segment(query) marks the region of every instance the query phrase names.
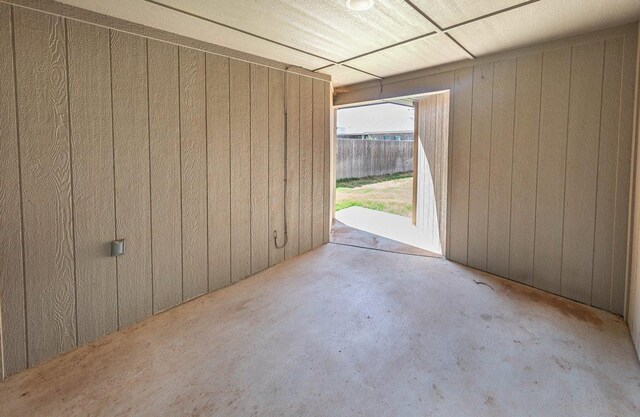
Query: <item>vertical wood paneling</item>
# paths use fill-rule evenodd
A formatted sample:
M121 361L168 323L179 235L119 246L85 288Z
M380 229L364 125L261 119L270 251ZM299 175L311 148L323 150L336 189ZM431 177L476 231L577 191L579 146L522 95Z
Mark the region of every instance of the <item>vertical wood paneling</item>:
M179 51L180 87L180 123L182 190L182 237L183 269L183 300L187 300L208 292L208 253L207 212L208 208L207 195L207 146L205 64L205 53L180 46Z
M487 271L505 277L509 275L510 224L511 196L511 183L513 148L514 111L515 105L516 60L501 61L494 64L494 79L491 132L489 198L488 225L487 252Z
M300 154L300 122L300 105L300 76L292 74L286 74L286 95L287 131L287 199L286 203L287 215L288 243L285 249L285 257L289 259L299 254L299 228L300 186L299 176L300 174L300 166L299 162Z
M324 206L323 195L324 155L324 116L323 112L324 106L324 84L322 81L313 79L313 117L312 121L313 131L313 154L312 169L313 173L312 188L313 215L312 240L312 247L315 248L319 246L323 243L324 236L323 227L324 225L323 220Z
M437 129L437 162L436 169L437 183L436 181L437 191L436 199L438 214L438 223L441 247L443 254L446 249L448 236L448 209L448 182L449 162L448 157L449 153L450 95L449 91L437 95L438 100L437 117L438 122Z
M0 5L0 67L0 228L2 235L0 242L0 319L2 323L2 343L4 376L9 376L27 367L27 355L24 298L23 254L19 160L15 89L13 59L12 34L13 28L11 7L4 3Z
M69 91L71 134L71 148L73 164L73 206L77 301L78 344L84 344L118 329L116 260L110 256L109 242L115 238L115 222L111 92L109 33L107 29L70 20L67 20L69 60Z
M328 236L329 155L329 83L258 66L253 71L261 74L261 84L251 83L250 64L108 29L21 8L0 4L0 167L0 222L4 236L0 245L0 308L1 378L176 305L185 300L226 285L251 274L252 241L256 250L262 241L262 268L323 243ZM109 256L112 239L126 239L126 254L116 258ZM286 250L273 248L272 231L278 230L279 244L284 243L285 203L289 240ZM262 203L262 227L255 220ZM14 22L17 68L14 72Z
M331 99L330 84L325 82L324 85L324 142L325 155L324 162L324 174L323 178L324 192L323 230L324 234L323 243L328 243L330 238L331 207L330 205L332 201L330 197L331 165L331 160L333 156L334 149L331 143L330 120L331 106L330 101Z
M269 187L269 227L271 239L275 230L279 239L277 243L280 247L285 243L284 222L284 207L285 203L284 188L285 167L284 138L284 108L285 80L283 71L269 69ZM274 265L284 260L284 249L276 246L272 239L269 245L269 266Z
M165 310L182 302L182 243L181 182L179 90L178 47L162 42L149 40L149 79L150 167L153 268L153 311L157 312Z
M75 286L73 242L71 168L67 84L66 49L64 20L57 17L16 7L14 18L18 113L24 228L24 252L29 366L76 346Z
M515 111L511 200L510 246L509 263L509 278L532 286L533 280L533 273L536 206L536 179L537 175L541 80L542 70L542 53L518 58L517 63L517 84L515 104Z
M571 59L571 48L565 48L544 53L543 60L539 133L536 214L534 257L534 286L556 294L560 292L562 249L562 239L567 131Z
M611 296L611 311L617 314L625 314L628 267L629 261L628 256L630 243L629 219L630 183L633 170L631 168L633 136L633 113L629 110L633 107L634 95L634 78L637 53L637 31L625 35L623 57L623 69L621 85L621 105L617 161L616 200L615 207L613 277Z
M231 190L231 273L232 281L235 282L251 274L251 242L250 171L251 150L250 125L250 65L245 62L230 60L230 91L234 93L230 95L230 136Z
M300 226L299 245L299 250L301 254L308 251L312 248L313 214L313 173L312 169L313 159L313 120L312 79L305 77L300 77L300 158L299 162L300 172L300 201L299 222Z
M415 225L422 233L430 250L436 252L440 251L445 247L446 227L446 216L445 209L447 202L446 196L448 163L449 93L440 93L429 95L419 100L417 117L418 123L417 153L416 162L416 192Z
M152 314L152 274L149 145L147 69L147 49L146 40L137 36L111 30L112 86L116 215L116 232L117 238L126 240L126 255L117 257L118 280L119 324L121 328L138 321Z
M269 264L270 229L269 224L269 130L270 125L269 110L269 69L263 66L251 65L251 272L256 273L267 268Z
M591 298L591 286L593 259L594 226L597 178L598 150L604 43L600 41L573 47L567 142L566 182L562 255L562 270L561 295L583 302L589 302Z
M591 304L597 307L605 309L610 309L613 266L615 207L616 170L619 132L620 89L621 85L623 49L623 38L616 38L605 41L605 51L600 122L600 132L598 156L597 198L596 202L592 293Z
M230 130L229 99L230 95L229 86L229 59L217 55L207 54L206 58L207 62L206 71L208 124L207 133L208 182L209 186L208 201L209 229L208 233L209 245L209 290L213 290L230 284L231 235L230 230L231 207L230 192Z
M469 206L469 180L471 123L473 83L473 67L455 71L451 104L452 110L451 152L450 169L451 192L450 196L449 223L448 258L454 261L467 264L467 257Z
M468 244L468 265L485 271L487 264L488 202L489 198L489 180L491 139L493 76L493 63L473 68L472 128L471 133L470 162L469 167L470 172Z

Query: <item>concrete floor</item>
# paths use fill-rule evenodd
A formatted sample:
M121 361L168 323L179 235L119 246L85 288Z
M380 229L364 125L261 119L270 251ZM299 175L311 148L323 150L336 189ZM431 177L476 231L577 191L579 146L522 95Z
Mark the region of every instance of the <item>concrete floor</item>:
M391 240L403 245L410 246L434 253L441 254L441 250L438 237L438 242L431 242L416 226L412 224L411 218L401 216L376 210L355 206L336 211L336 220L349 227L387 239Z
M405 254L422 256L441 257L442 255L400 242L371 233L352 227L346 225L338 220L333 220L330 238L330 241L334 243L378 250Z
M0 384L0 415L9 416L411 416L640 416L640 367L625 323L613 315L436 258L410 256L330 244L226 288L199 298L11 378Z

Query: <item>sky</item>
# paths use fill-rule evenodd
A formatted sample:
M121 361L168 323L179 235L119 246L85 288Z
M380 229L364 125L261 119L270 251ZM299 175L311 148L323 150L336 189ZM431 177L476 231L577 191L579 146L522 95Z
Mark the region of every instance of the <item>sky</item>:
M387 103L360 107L346 108L337 110L337 119L336 124L338 133L359 133L377 131L400 131L413 130L414 126L414 108Z

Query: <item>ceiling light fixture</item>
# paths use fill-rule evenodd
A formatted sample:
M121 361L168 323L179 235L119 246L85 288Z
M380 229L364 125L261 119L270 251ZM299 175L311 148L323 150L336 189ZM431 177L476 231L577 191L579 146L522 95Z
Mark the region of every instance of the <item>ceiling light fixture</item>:
M364 11L368 10L373 7L374 4L374 0L346 0L346 4L349 9L356 11Z

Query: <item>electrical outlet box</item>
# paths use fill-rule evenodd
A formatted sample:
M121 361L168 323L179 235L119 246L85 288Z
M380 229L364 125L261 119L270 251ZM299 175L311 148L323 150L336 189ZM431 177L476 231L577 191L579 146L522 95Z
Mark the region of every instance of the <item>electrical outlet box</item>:
M111 256L120 256L124 254L125 252L125 241L126 240L123 239L119 240L115 240L111 242Z

